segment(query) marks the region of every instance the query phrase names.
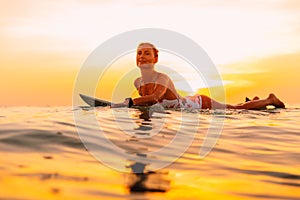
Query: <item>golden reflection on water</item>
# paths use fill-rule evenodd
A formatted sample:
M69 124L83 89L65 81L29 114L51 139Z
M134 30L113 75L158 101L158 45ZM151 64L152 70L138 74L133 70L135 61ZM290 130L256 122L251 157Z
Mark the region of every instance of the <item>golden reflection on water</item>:
M169 166L156 172L144 172L143 164L125 160L123 164L132 173L122 173L105 166L96 160L81 146L76 145L79 141L75 128L72 124L72 114L71 110L55 111L51 108L24 109L22 113L5 110L1 114L7 117L0 119L2 125L0 137L0 198L5 199L95 199L201 199L209 200L218 199L226 200L245 199L296 199L300 197L300 189L299 134L298 123L291 122L289 114L283 111L274 115L262 112L243 114L233 114L227 116L221 137L214 149L209 155L203 159L198 158L199 150L208 127L211 115L197 114L202 120L197 134L193 143L184 155ZM176 129L180 126L176 123L167 123L168 130ZM136 142L139 138L132 141L127 140L130 136L122 138L123 143ZM135 173L133 166L139 166L143 173ZM146 154L148 149L145 145L141 151ZM296 114L295 121L300 122L300 116ZM155 136L163 139L168 134ZM155 125L155 120L150 122ZM142 126L142 121L137 124ZM111 139L117 139L116 135ZM44 134L43 138L38 137ZM30 119L30 123L25 122ZM135 116L137 120L141 120Z
M122 184L123 180L119 173L100 164L91 158L89 154L80 152L73 152L77 154L69 154L30 153L25 153L25 156L19 153L7 153L4 157L9 157L9 161L2 167L7 168L5 173L1 172L1 197L11 197L23 199L30 199L34 198L47 199L65 199L63 198L73 199L96 198L92 191L113 191L117 193L124 193L125 190ZM105 180L106 184L101 184L101 180ZM42 155L49 155L46 157Z

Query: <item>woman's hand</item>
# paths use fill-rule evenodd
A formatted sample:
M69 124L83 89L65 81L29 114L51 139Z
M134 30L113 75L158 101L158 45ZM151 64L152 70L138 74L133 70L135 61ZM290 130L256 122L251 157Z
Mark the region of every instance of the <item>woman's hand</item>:
M112 103L111 108L115 108L126 107L131 107L133 103L131 98L126 98L123 103L113 104Z

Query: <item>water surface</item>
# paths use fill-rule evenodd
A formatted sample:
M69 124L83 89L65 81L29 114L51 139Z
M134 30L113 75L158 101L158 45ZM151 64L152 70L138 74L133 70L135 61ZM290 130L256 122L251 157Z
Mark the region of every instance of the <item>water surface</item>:
M260 111L248 111L244 110L223 112L217 111L186 111L182 112L169 110L168 114L158 113L149 116L148 112L135 109L117 109L113 111L107 108L35 107L0 107L0 199L276 199L300 199L300 109L295 108ZM215 116L224 119L222 133L216 145L210 154L203 159L199 159L199 152L212 120ZM114 144L125 153L137 157L158 159L166 163L174 160L172 164L155 171L155 163L145 163L123 157L112 150ZM177 135L183 136L174 146L160 154L152 153L171 143ZM190 139L192 143L181 157L177 159L178 150L183 148ZM76 126L74 120L74 111L77 116L82 116L84 120ZM109 162L104 164L98 161L97 156L108 158ZM110 143L99 136L103 133ZM97 152L88 152L85 147L92 149ZM97 128L93 123L97 120ZM82 132L78 136L77 129ZM114 170L111 166L122 170ZM195 120L200 123L195 126ZM104 131L99 133L99 127ZM86 142L84 146L81 139Z

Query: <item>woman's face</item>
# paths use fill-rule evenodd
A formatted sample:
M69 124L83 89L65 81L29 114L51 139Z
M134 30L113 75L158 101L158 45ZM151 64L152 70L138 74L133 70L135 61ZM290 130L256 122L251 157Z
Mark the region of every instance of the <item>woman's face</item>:
M148 45L142 45L138 47L137 51L136 60L137 66L141 67L142 66L153 66L157 61L157 57L155 57L154 51L152 47Z

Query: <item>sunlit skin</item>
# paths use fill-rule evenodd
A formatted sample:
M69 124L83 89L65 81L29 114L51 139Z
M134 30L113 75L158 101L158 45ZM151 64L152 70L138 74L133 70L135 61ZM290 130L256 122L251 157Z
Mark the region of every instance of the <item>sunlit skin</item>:
M134 105L150 105L154 104L163 100L163 99L172 100L179 98L183 99L177 92L175 88L174 84L170 78L165 74L157 72L154 67L158 60L158 56L154 49L149 44L145 44L138 47L137 51L136 60L137 65L140 69L142 76L138 78L134 81L134 85L138 91L141 97L133 99Z
M158 60L158 56L156 48L152 44L148 43L143 43L138 46L137 50L136 61L138 67L140 68L141 76L134 81L134 84L139 93L141 97L133 99L133 104L139 106L149 106L154 104L160 102L165 99L168 100L172 100L180 98L184 103L185 98L181 97L176 90L173 82L168 75L155 71L155 65ZM223 109L227 108L232 109L249 109L251 110L262 109L269 105L272 105L278 108L284 108L285 106L283 102L278 99L275 95L271 93L268 97L264 99L260 99L256 98L252 100L245 103L241 103L236 105L227 104L223 104L216 101L205 95L201 95L197 94L190 98L196 98L197 96L201 96L202 102L202 109ZM130 101L126 100L121 104L116 105L112 107L117 107L127 105Z

